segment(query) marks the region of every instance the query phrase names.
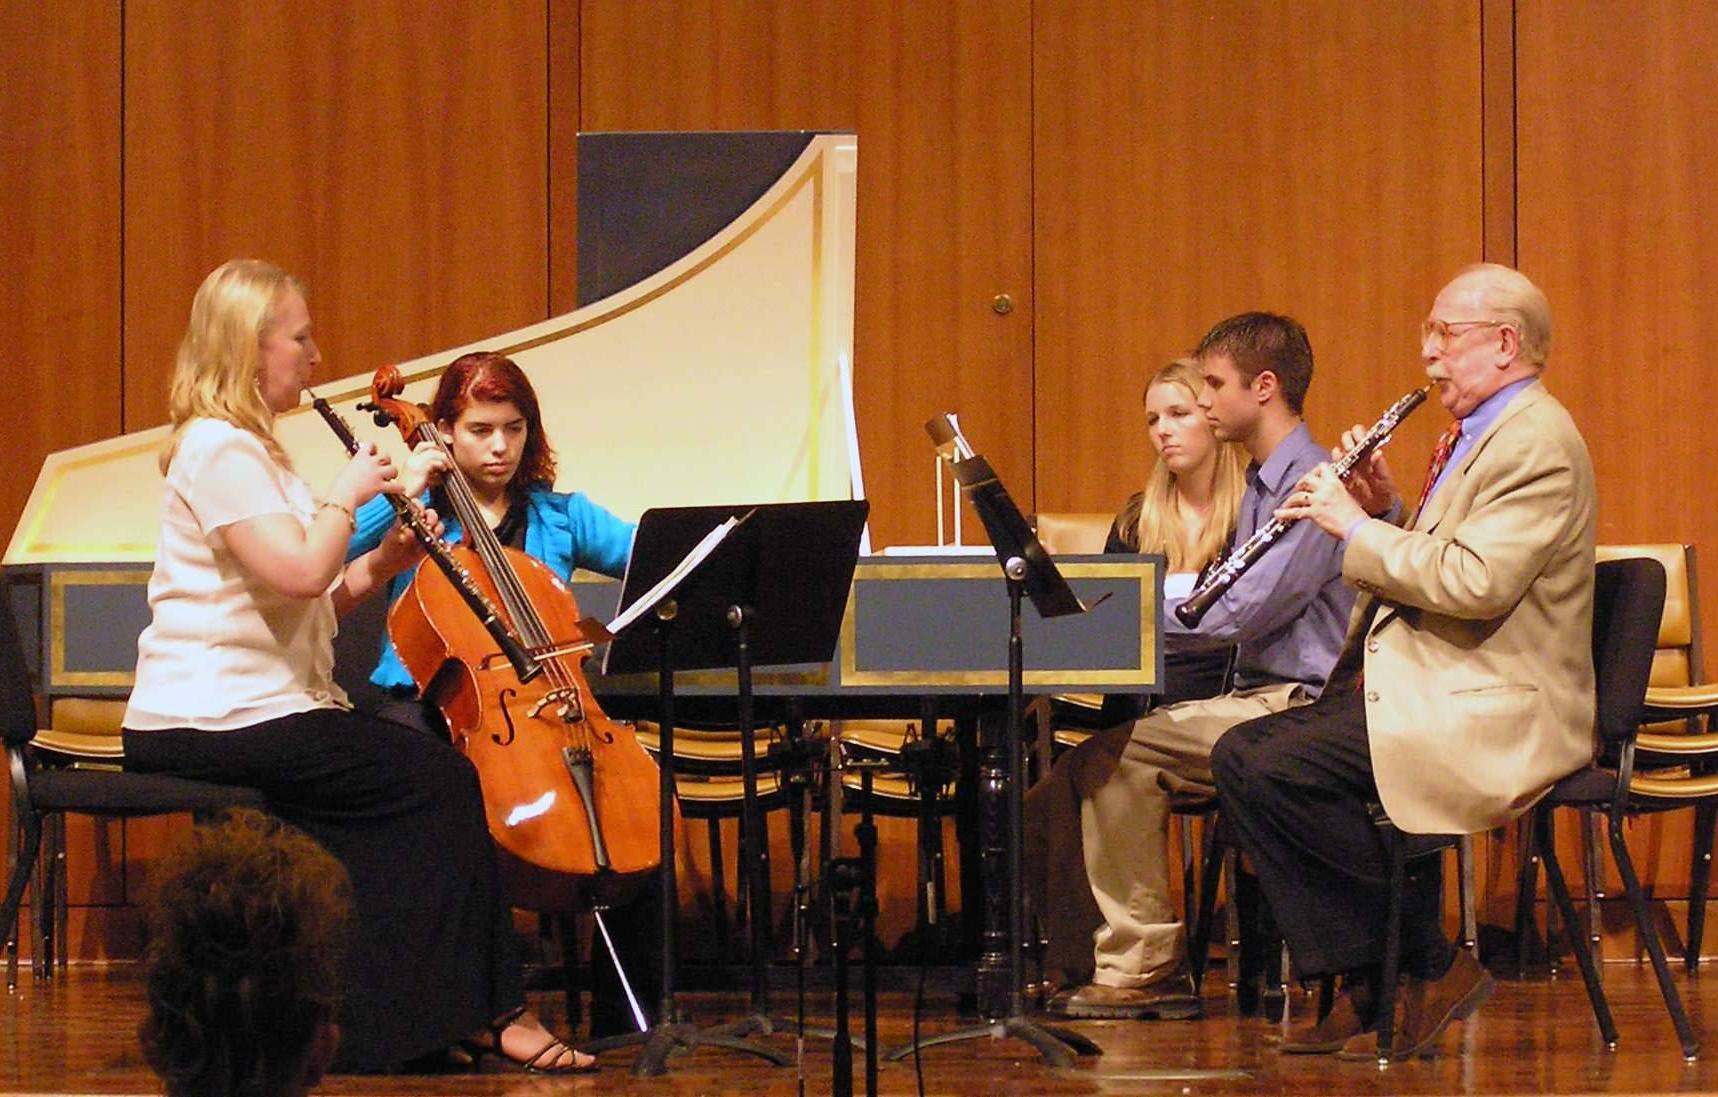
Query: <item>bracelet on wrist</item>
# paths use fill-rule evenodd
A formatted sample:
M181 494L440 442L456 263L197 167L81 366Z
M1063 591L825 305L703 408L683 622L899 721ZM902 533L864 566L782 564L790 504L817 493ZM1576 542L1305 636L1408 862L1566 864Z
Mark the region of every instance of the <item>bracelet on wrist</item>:
M352 509L339 502L328 500L320 503L318 508L319 512L324 509L333 509L339 511L345 518L352 533L356 533L357 527L355 514Z

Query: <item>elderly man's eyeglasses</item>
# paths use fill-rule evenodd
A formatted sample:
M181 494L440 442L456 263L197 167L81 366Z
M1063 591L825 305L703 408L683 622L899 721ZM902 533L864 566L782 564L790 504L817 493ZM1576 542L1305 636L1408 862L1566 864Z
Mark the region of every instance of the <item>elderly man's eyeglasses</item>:
M1436 319L1428 319L1421 324L1422 343L1430 341L1440 348L1446 346L1451 338L1458 336L1464 331L1477 327L1493 327L1506 326L1508 322L1500 320L1469 320L1447 321Z

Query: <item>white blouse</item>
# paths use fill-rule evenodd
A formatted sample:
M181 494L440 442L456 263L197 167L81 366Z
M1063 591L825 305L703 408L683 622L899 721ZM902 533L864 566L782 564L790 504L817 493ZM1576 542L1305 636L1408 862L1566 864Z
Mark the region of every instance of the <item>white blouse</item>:
M316 599L283 597L244 569L225 544L224 528L259 515L290 513L309 529L318 505L306 482L273 460L258 437L221 419L196 419L186 428L165 479L160 541L148 591L153 620L140 636L135 682L124 720L126 729L145 730L185 727L215 731L246 727L274 718L319 708L350 707L346 695L332 679L335 617L331 595L338 578Z

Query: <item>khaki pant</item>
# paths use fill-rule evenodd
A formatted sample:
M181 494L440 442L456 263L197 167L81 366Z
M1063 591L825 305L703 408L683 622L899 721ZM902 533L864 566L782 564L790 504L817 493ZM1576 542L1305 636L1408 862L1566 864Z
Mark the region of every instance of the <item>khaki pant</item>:
M1215 794L1209 756L1218 738L1234 725L1306 702L1305 691L1286 684L1233 693L1158 708L1136 722L1095 737L1063 759L1080 799L1081 846L1087 878L1103 922L1093 935L1096 984L1120 987L1140 987L1185 961L1185 932L1170 897L1167 832L1169 812L1175 800Z

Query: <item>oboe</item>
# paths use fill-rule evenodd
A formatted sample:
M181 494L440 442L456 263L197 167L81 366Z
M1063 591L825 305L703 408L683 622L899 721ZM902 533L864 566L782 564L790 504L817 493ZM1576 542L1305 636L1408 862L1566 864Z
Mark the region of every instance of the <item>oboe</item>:
M392 506L400 522L411 531L499 647L522 682L527 682L542 672L542 667L508 626L490 600L476 584L471 574L452 554L450 546L433 532L416 506L399 494L388 493L384 496ZM312 405L345 446L349 454L357 454L360 445L350 426L327 402L306 387L312 398Z
M1248 540L1231 552L1174 611L1177 618L1188 627L1195 627L1221 596L1281 538L1292 524L1289 520L1274 518L1258 528ZM1353 447L1331 464L1340 479L1346 481L1362 461L1389 441L1394 430L1403 419L1425 401L1432 389L1431 384L1408 393L1395 402Z

